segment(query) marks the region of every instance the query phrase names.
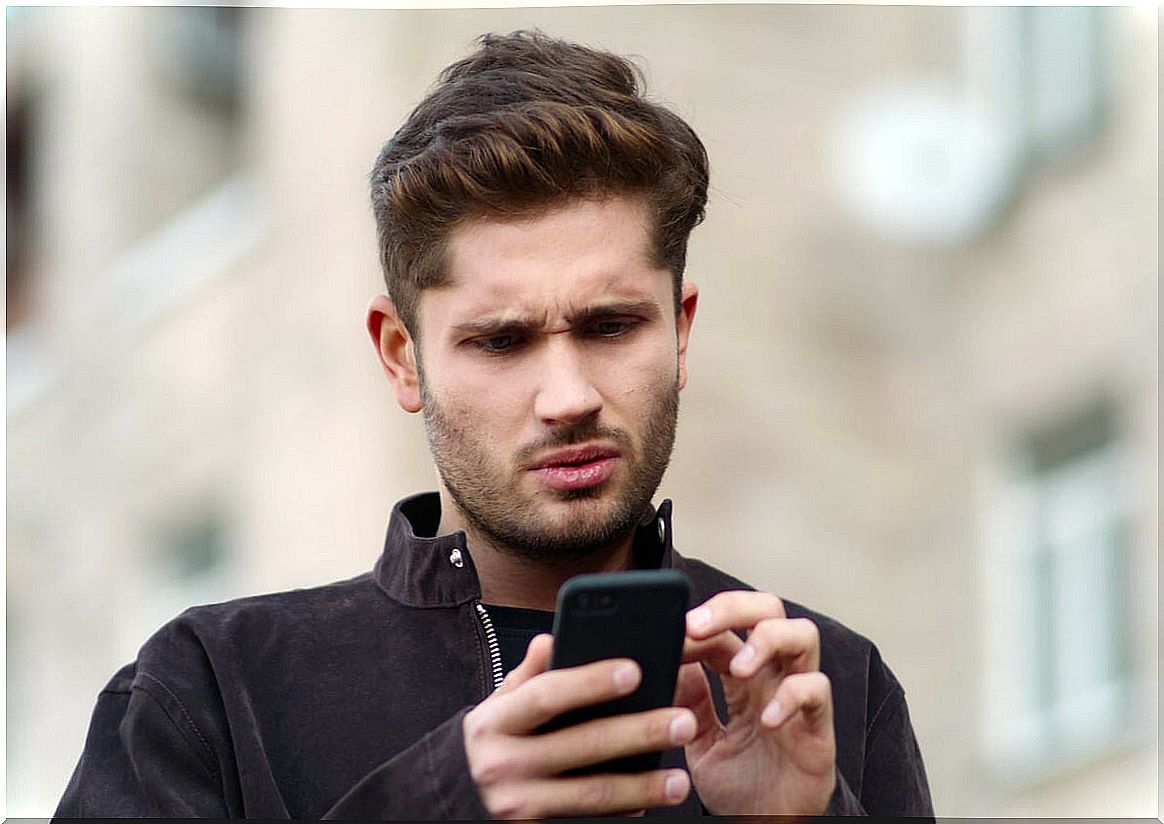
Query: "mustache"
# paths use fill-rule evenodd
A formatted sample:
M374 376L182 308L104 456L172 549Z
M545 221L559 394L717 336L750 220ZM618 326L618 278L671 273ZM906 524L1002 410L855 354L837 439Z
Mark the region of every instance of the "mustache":
M614 443L624 452L632 451L633 442L628 432L620 428L606 426L593 419L589 419L578 424L560 427L539 441L521 448L516 457L518 462L523 465L532 462L539 454L549 450L572 446L590 441L599 440Z

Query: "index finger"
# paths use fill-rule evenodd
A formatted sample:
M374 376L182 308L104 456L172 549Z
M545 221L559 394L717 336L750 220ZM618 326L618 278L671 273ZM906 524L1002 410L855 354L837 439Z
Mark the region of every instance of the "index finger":
M720 592L687 614L687 637L696 640L703 640L727 630L749 631L762 620L769 618L786 618L782 600L771 593L742 590Z
M549 669L552 652L553 636L547 633L540 633L530 641L524 659L505 678L494 694L503 694L511 691L535 676Z
M701 662L706 663L714 670L718 672L727 672L732 659L743 645L743 641L731 631L725 631L707 639L699 640L693 639L689 636L685 639L682 658L683 663Z
M567 711L611 700L633 692L641 680L641 671L637 663L630 659L608 659L580 666L546 671L534 676L505 694L497 696L492 716L493 723L498 730L508 734L524 734L532 732L540 726Z

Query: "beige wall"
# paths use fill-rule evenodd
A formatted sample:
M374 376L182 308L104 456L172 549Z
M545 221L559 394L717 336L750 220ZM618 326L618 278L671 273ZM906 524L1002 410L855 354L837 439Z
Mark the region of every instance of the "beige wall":
M40 89L39 176L42 227L34 319L28 330L49 369L39 388L13 405L13 383L29 370L9 357L8 472L8 815L48 815L78 755L96 691L159 623L195 601L320 583L370 568L393 500L434 483L420 424L395 408L362 330L363 307L380 282L365 181L376 152L436 76L480 32L528 27L643 57L654 96L673 105L705 139L714 181L707 221L693 236L688 274L702 289L675 458L660 495L675 498L678 544L753 583L833 615L875 640L906 688L940 815L1153 815L1157 799L1155 735L1039 783L1013 786L991 771L979 750L982 698L981 489L1015 427L1066 408L1101 384L1114 386L1134 456L1136 668L1155 731L1157 509L1157 61L1154 20L1132 10L1115 12L1116 92L1102 139L1066 160L1033 170L999 225L964 246L926 250L882 239L844 210L824 159L840 108L862 90L896 75L956 78L960 10L918 7L635 7L440 11L255 11L248 16L248 87L238 156L220 153L223 127L174 102L137 46L157 36L160 9L46 10L29 29L42 48L9 71ZM147 261L144 281L173 296L167 308L147 312L125 287L125 255L181 220L182 209L232 175L253 186L206 243L191 227ZM170 581L155 556L168 529L205 509L227 513L232 555L221 572L195 584Z

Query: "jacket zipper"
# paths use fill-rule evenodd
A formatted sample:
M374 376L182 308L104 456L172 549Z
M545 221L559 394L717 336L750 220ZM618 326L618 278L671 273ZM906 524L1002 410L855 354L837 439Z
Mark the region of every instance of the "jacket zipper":
M493 689L495 690L500 687L504 679L503 669L500 648L492 620L484 606L479 602L475 604L479 619L484 631L489 663L492 673Z

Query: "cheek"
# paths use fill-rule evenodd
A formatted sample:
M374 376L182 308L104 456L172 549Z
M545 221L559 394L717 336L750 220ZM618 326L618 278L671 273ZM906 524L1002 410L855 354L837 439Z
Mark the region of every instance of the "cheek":
M467 377L462 380L446 380L433 388L434 398L446 415L455 418L465 430L499 436L508 429L516 429L527 413L526 392L520 381L492 376L473 375L471 380Z
M673 349L657 347L616 360L603 371L607 398L625 406L648 407L663 387L670 387L676 379L677 360Z

